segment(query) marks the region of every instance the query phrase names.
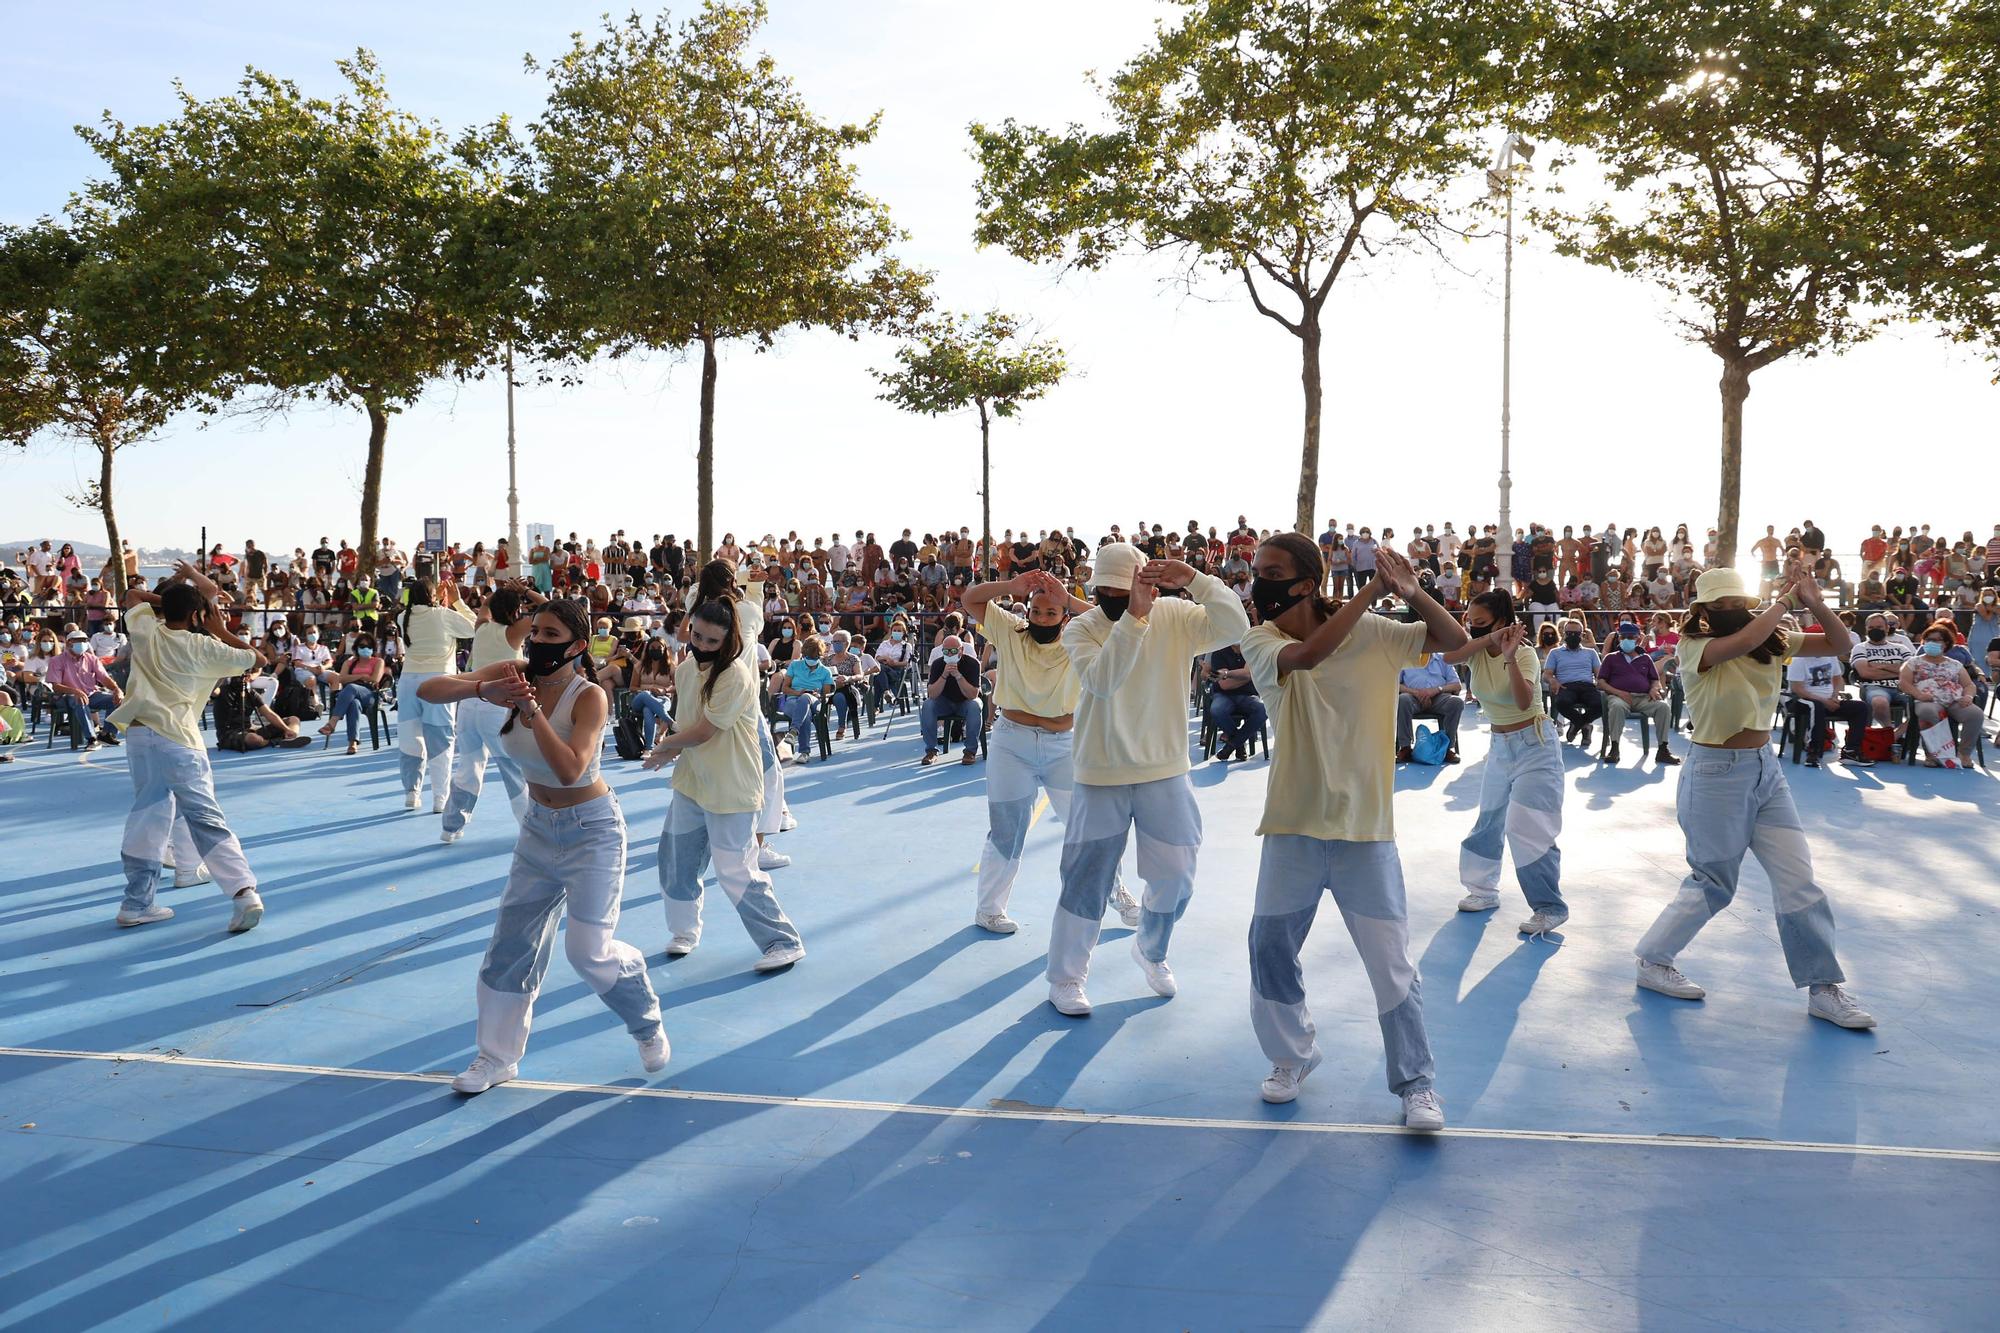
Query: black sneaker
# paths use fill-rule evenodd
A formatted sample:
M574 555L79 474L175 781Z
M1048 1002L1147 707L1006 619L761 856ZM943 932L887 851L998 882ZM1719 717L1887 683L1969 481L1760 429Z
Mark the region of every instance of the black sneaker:
M1875 761L1864 758L1857 752L1842 751L1839 757L1841 763L1851 766L1867 768L1874 766Z
M1620 752L1618 747L1614 746L1605 754L1603 762L1612 766L1617 766L1620 762Z
M1591 745L1593 733L1593 728L1590 724L1585 724L1582 729L1581 736L1581 744L1583 748L1587 750Z

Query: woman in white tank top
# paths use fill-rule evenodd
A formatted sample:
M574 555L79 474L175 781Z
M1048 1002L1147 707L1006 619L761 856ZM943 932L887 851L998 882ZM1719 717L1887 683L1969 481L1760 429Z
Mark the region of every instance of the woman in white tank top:
M640 951L614 937L621 905L627 846L624 820L614 793L598 774L608 704L591 675L586 616L575 602L546 603L532 616L524 663L504 660L463 675L432 677L418 687L427 702L446 704L475 698L510 711L497 739L527 780L528 795L509 879L477 984L477 1055L452 1086L461 1093L476 1094L514 1077L525 1047L554 932L566 906L565 952L575 970L623 1022L639 1044L642 1066L649 1074L665 1067L670 1054L657 1000Z

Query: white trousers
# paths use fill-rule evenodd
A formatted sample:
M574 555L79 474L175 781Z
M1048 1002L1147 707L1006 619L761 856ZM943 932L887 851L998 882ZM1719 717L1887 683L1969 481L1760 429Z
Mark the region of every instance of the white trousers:
M1021 863L1022 850L1031 825L1038 792L1046 792L1054 816L1068 824L1073 784L1073 732L1052 732L1010 721L996 716L988 739L986 773L990 831L979 862L976 912L982 916L1004 913Z
M1106 908L1118 879L1118 869L1128 835L1136 832L1138 872L1144 883L1137 939L1141 955L1154 962L1165 962L1173 928L1188 907L1202 834L1201 814L1185 774L1152 782L1112 786L1078 784L1074 787L1061 864L1061 893L1051 926L1047 973L1050 982L1084 981Z
M454 739L450 793L443 819L443 831L456 831L466 825L483 789L487 762L490 758L498 769L517 820L524 816L527 801L525 782L518 764L500 748L499 734L511 710L480 699L469 699L458 704L457 727Z
M398 736L402 785L405 792L419 792L427 771L434 800L446 800L450 786L456 722L455 705L428 702L418 698L418 686L437 675L450 673L419 673L406 671L397 682Z
M218 888L228 897L256 883L238 840L225 821L214 792L212 771L205 751L186 747L145 726L133 726L125 731L128 768L134 787L133 804L126 823L120 857L128 880L122 911L140 912L154 905L164 851L173 839L177 867L189 870L205 862ZM187 842L181 842L175 826L187 829Z
M676 936L698 941L702 922L702 874L712 861L717 882L731 902L760 953L779 943L799 944L800 935L775 898L769 876L758 867L753 812L714 813L677 791L666 817L656 858L668 928Z

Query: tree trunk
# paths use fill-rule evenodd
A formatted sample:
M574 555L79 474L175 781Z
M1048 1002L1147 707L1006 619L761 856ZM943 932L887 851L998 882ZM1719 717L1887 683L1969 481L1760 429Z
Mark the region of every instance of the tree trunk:
M368 416L370 429L361 500L360 533L357 555L357 581L372 581L378 542L378 524L388 417L382 406L373 399L364 403Z
M101 438L96 442L100 455L100 475L98 483L98 503L104 522L109 552L107 567L110 573L113 605L122 605L126 590L124 562L121 539L116 519L113 498L113 462L117 444L113 439Z
M714 500L714 422L717 363L714 337L705 333L701 335L703 351L700 391L697 475L698 531L697 546L700 562L705 563L711 558L714 548L713 514Z
M1302 351L1302 383L1304 399L1304 419L1299 481L1296 504L1296 531L1310 536L1316 533L1315 516L1317 505L1321 427L1322 389L1320 360L1321 346L1321 330L1316 313L1308 309L1304 314L1299 333Z
M1738 539L1743 431L1743 405L1750 392L1750 372L1739 362L1726 360L1720 384L1722 416L1720 486L1717 531L1717 566L1727 568L1734 566Z
M982 438L981 461L982 532L981 551L981 582L989 582L993 579L990 488L990 422L985 401L980 399L978 406Z

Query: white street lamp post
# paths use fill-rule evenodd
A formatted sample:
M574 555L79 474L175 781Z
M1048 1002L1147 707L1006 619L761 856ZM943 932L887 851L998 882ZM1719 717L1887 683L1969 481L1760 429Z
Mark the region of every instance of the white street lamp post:
M1503 324L1499 494L1499 540L1496 558L1511 545L1514 532L1511 517L1510 437L1511 433L1511 329L1513 214L1513 184L1517 156L1523 164L1533 158L1534 146L1517 133L1509 133L1487 174L1491 197L1504 197L1505 209L1503 252Z
M516 444L514 398L514 377L511 339L505 344L505 361L507 420L508 492L508 540L512 560L517 562L524 559L520 542L518 511L518 494L516 486Z

